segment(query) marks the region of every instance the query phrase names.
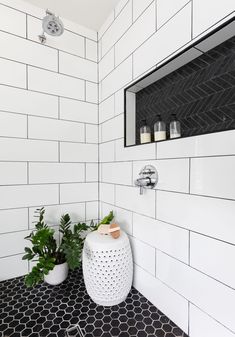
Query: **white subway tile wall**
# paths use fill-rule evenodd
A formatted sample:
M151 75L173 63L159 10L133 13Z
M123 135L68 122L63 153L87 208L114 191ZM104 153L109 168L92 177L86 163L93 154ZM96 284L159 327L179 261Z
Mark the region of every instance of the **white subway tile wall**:
M171 18L189 2L189 0L179 0L172 2L169 0L160 0L158 1L157 14L157 28L159 28Z
M46 207L45 220L50 226L54 226L58 224L58 220L61 216L62 214L69 213L71 217L71 221L74 222L80 221L84 221L85 217L85 202L80 202L82 203L62 204L54 205L50 205ZM33 229L35 222L35 212L38 207L39 209L39 206L35 207L30 207L29 210L29 227Z
M0 59L0 71L1 75L0 82L2 84L24 88L26 88L26 65L12 61L11 61L4 59Z
M187 333L192 337L233 337L235 332L234 317L235 290L233 266L234 262L235 233L234 154L235 131L231 131L162 143L124 148L124 88L139 76L151 70L157 64L223 19L234 10L234 1L228 0L218 4L211 0L175 0L174 4L163 0L122 0L110 14L98 33L98 44L96 39L97 33L64 19L65 31L60 39L48 37L47 45L41 45L38 40L43 11L36 7L8 0L0 0L0 164L0 280L22 275L28 271L28 265L21 259L25 243L23 239L33 227L35 208L46 206L46 220L50 225L57 226L60 215L69 211L73 222L99 219L113 209L116 220L130 236L134 253L135 269L134 286ZM141 168L147 164L154 164L159 172L159 183L155 190L147 191L141 196L134 182Z
M44 70L37 68L32 67L28 67L28 86L29 90L40 92L48 93L52 95L61 96L81 100L85 100L85 81L74 77L72 77L55 72Z
M115 57L114 46L101 60L99 64L99 81L103 80L114 68L115 64Z
M235 290L234 278L235 220L235 183L234 179L235 165L235 131L230 131L154 144L147 144L135 147L124 148L123 122L124 110L124 88L175 52L191 42L193 38L206 31L234 10L234 1L229 0L216 5L212 0L156 0L122 0L110 15L98 34L99 66L99 108L100 138L99 153L100 181L100 217L106 215L112 208L115 219L130 236L134 256L135 270L134 286L187 333L190 337L223 336L230 337L234 336L235 330L233 315ZM146 191L141 196L134 182L140 171L147 164L155 165L159 174L159 182L154 190Z
M61 214L69 212L73 222L98 219L98 115L97 92L98 69L97 58L97 33L63 19L65 26L64 34L59 38L48 37L45 45L40 44L38 37L41 31L41 19L44 13L38 8L24 2L5 0L0 2L0 133L0 271L0 281L6 279L26 274L28 270L28 263L21 260L26 243L24 238L34 226L35 219L33 215L36 208L45 206L47 223L54 226L58 225Z
M133 20L135 21L142 13L153 1L154 0L136 0L134 1L133 2Z
M222 337L220 336L227 337L234 337L234 334L229 330L221 324L199 309L195 306L191 304L190 305L190 336L193 337Z
M115 61L116 65L120 64L123 60L136 50L142 43L156 31L155 3L153 2L145 11L139 18L121 38L115 45Z
M62 184L60 187L60 197L61 203L69 203L76 202L89 201L93 201L98 200L98 194L97 183L75 183L71 184Z
M181 47L189 42L191 38L191 2L187 6L180 10L178 14L168 21L167 25L163 26L133 53L133 66L134 78L136 78L153 66L160 62ZM170 43L166 43L166 41L170 41Z
M115 114L115 96L113 95L107 99L100 104L99 107L99 122L102 123L107 120L113 118Z

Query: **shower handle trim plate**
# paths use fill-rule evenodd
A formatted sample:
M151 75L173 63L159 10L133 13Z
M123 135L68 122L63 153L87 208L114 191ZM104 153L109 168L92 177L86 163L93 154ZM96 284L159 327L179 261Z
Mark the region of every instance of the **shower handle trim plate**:
M152 189L157 185L158 181L158 173L155 167L151 165L147 165L140 171L139 176L140 177L136 179L134 183L136 184L134 185L140 188L140 193L142 196L144 189Z

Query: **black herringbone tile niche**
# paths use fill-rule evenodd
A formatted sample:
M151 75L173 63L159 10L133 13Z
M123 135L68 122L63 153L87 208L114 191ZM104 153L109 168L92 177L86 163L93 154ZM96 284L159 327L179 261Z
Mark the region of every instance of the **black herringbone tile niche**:
M235 36L215 48L204 54L142 90L136 94L136 144L140 144L139 130L141 126L141 120L146 119L152 130L156 119L157 114L161 114L168 127L172 113L176 113L181 123L182 131L182 137L186 137L190 136L235 129Z

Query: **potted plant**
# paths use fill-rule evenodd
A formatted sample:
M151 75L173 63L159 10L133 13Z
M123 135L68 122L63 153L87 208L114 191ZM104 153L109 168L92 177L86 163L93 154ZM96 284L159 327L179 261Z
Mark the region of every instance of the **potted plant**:
M49 284L53 285L57 285L63 282L67 278L69 269L73 270L79 267L81 262L81 257L85 236L85 232L89 230L92 231L97 230L100 225L110 223L113 218L113 211L100 222L101 223L95 224L93 219L89 225L80 222L74 225L72 230L71 225L71 220L69 214L62 215L60 220L59 231L61 234L61 240L58 244L54 236L55 231L44 222L44 218L45 208L35 210L39 221L35 225L36 230L31 232L30 235L25 238L31 242L31 247L25 247L25 254L22 259L30 261L37 262L32 268L31 272L25 277L25 283L27 287L35 286L43 280Z
M52 285L56 285L62 283L67 277L69 269L73 270L79 267L81 262L81 255L83 246L84 238L82 237L82 233L89 229L93 230L97 228L97 227L92 220L90 227L83 223L76 223L71 230L71 222L69 214L63 215L60 220L59 231L62 236L60 243L57 243L54 235L55 231L44 222L44 217L45 209L41 208L36 211L39 218L35 226L36 230L31 232L31 234L25 238L31 242L32 247L25 247L25 255L23 256L23 260L33 261L37 261L36 265L33 266L31 271L25 278L25 282L26 286L31 287L36 285L44 280L46 282Z

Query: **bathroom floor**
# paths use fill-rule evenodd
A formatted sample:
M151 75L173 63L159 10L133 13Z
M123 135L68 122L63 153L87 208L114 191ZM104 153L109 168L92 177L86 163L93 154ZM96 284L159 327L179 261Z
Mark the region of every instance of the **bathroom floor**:
M23 277L5 281L0 283L0 337L63 337L67 336L86 337L117 337L155 337L188 337L180 329L136 290L133 288L126 301L119 305L108 308L96 305L90 298L85 289L81 269L71 273L66 281L59 286L52 287L44 283L30 290L24 286ZM68 333L65 331L74 325L79 325L82 335L77 328Z

